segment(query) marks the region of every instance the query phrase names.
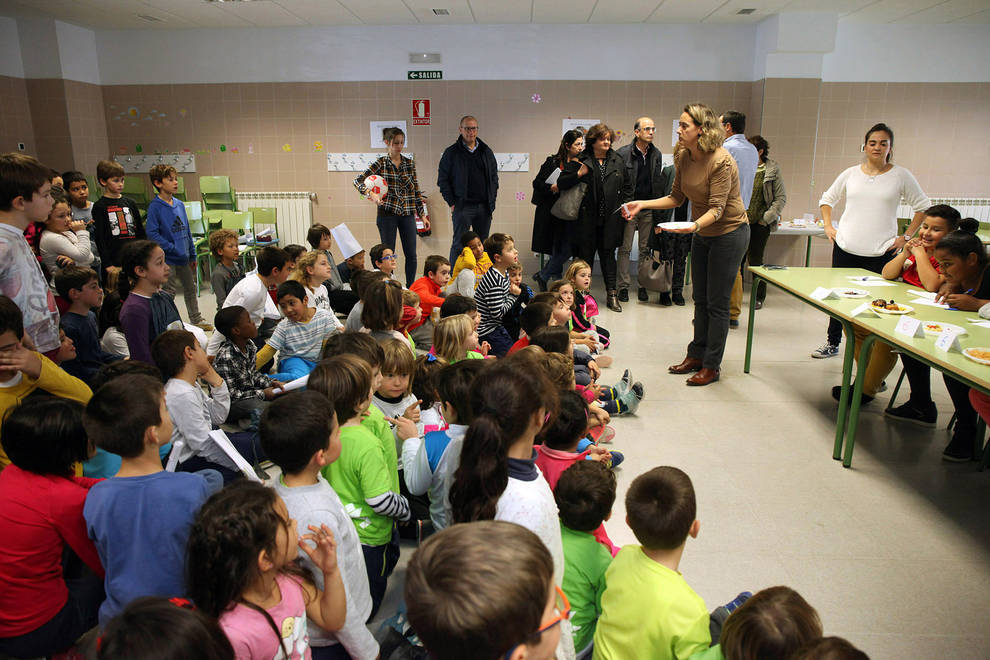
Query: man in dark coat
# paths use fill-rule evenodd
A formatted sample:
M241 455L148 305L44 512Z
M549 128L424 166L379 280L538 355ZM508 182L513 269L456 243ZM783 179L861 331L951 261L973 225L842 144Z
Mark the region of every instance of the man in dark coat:
M492 149L478 138L479 125L475 117L468 115L461 118L459 126L460 136L456 142L445 150L439 162L437 183L442 196L451 209L453 234L449 260L454 264L461 251L461 234L472 228L483 241L489 236L498 187L497 163Z

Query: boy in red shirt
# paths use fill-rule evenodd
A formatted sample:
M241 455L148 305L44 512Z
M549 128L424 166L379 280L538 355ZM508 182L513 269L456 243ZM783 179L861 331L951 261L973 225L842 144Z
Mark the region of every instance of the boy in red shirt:
M408 289L419 295L422 315L420 324L410 329L410 334L417 346L431 346L434 325L431 319L433 309L442 305L444 301L442 289L449 282L451 269L449 260L441 255L431 255L426 258L424 269L424 276L416 280Z

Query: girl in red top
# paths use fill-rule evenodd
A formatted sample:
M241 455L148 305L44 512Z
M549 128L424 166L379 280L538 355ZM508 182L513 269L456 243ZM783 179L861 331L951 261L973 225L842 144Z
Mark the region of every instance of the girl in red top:
M92 541L88 538L82 511L89 488L100 480L73 476L74 463L88 459L91 448L82 424L82 404L53 397L30 398L9 413L2 426L3 445L12 463L0 475L0 555L5 558L0 564L0 653L16 657L37 657L53 655L70 647L82 634L96 625L99 607L104 599L103 569Z
M900 279L909 284L923 288L928 291L937 291L945 280L939 271L939 265L934 256L935 247L941 238L957 228L960 218L960 213L950 205L940 204L930 207L925 211L919 233L915 238L910 239L901 251L883 267L882 274L885 279L892 280Z

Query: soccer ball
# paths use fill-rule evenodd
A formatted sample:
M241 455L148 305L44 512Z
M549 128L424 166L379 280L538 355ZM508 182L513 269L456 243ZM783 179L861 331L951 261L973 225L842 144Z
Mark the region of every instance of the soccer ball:
M383 199L387 194L389 188L384 178L378 175L369 175L364 181L364 185L367 193L374 193Z

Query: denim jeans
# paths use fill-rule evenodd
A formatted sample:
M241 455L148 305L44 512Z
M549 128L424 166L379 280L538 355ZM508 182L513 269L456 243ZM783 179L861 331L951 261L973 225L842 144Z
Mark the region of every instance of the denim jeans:
M691 252L695 309L694 320L694 338L687 350L688 357L702 360L703 368L718 369L723 356L729 325L731 292L742 258L748 247L750 236L749 224L743 224L735 230L723 235L711 237L694 234Z
M570 237L566 231L560 231L554 238L552 249L552 253L549 259L539 272L539 276L545 281L550 282L554 280L561 279L563 274L563 266L571 256L571 246Z
M395 252L396 233L398 232L405 260L406 287L413 283L417 276L418 268L416 246L417 233L414 215L398 216L380 211L377 218L377 225L381 242Z
M477 202L458 202L452 212L453 234L449 258L452 265L463 248L461 244L461 237L464 232L473 229L483 241L488 237L491 227L492 217L485 203Z

